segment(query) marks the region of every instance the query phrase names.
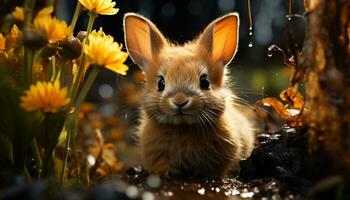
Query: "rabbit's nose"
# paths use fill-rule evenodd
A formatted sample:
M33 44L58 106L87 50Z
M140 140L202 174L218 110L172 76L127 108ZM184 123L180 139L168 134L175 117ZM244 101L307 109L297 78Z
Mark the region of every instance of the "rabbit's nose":
M188 100L185 101L180 103L176 102L173 103L179 108L182 108L183 107L190 101Z
M171 100L171 102L175 105L177 109L180 109L184 107L189 104L189 98L183 93L176 93L174 97Z

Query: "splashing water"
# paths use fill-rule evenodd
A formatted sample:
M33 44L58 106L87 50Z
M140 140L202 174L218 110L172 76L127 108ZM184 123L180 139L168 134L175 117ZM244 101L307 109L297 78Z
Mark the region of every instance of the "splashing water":
M253 44L251 40L248 45L248 47L252 48L253 46Z
M202 189L198 189L197 191L200 195L204 195L205 193L205 188L200 188Z
M248 47L252 48L253 46L252 38L253 36L253 22L251 8L251 4L250 0L248 0L248 9L249 25L249 33L250 41L248 45Z
M268 48L267 53L268 57L272 57L275 51L276 52L280 52L284 54L284 52L281 48L274 44L272 45Z

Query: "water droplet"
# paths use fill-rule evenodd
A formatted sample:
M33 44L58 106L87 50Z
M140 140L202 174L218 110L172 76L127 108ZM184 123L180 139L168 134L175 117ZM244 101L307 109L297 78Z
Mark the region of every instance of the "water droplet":
M255 195L254 194L253 192L243 192L245 193L241 193L240 196L243 198L251 198Z
M166 194L169 196L173 196L174 194L174 193L170 191Z
M96 162L95 157L94 156L90 154L90 155L87 156L87 161L89 165L90 166L94 166Z
M133 198L132 199L137 197L139 192L136 186L129 186L129 188L128 186L125 192L126 194L129 198Z
M249 31L249 36L252 36L253 34L253 32L251 31Z
M281 199L281 196L278 194L274 194L271 199L273 200L277 200Z
M273 56L273 52L272 51L268 51L267 55L269 56L267 57L272 57Z
M260 191L258 187L254 187L253 191L255 192L253 193L259 193L259 191Z
M250 41L248 45L248 47L252 48L253 47L253 43Z
M286 18L290 21L291 19L291 17Z
M215 190L216 192L220 192L220 188L217 187Z
M159 176L157 175L150 175L147 179L147 183L150 187L155 188L159 187L161 184L161 180Z
M294 128L290 128L285 131L288 133L296 133L296 129Z
M204 195L205 193L205 188L200 188L202 189L198 189L197 191L200 195Z
M252 31L253 29L252 25L251 27L250 25L249 30Z
M114 93L112 86L108 84L102 84L99 88L99 95L104 98L107 99L112 97Z
M150 192L144 192L142 196L142 200L154 200L155 198L155 196Z
M231 195L237 195L241 193L237 190L235 189L234 189L231 191Z
M287 109L287 110L290 116L291 115L292 116L296 116L300 114L300 110L294 109Z

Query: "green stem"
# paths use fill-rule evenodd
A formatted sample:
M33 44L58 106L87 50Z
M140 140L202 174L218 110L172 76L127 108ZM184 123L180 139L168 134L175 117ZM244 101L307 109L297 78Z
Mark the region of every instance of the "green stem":
M28 72L27 75L27 82L28 80L27 85L28 87L32 84L34 83L34 66L33 68L34 56L35 52L32 50L27 49L27 54L28 52L26 62L28 62L27 65Z
M60 177L60 185L62 186L64 181L64 177L67 164L69 148L71 138L71 134L72 130L69 126L67 129L66 149L64 159L61 172Z
M25 17L24 24L24 28L26 28L30 27L31 21L32 21L32 17L34 10L36 0L25 0L24 5L24 13Z
M80 63L77 76L75 81L72 87L72 90L70 94L71 96L71 102L70 106L74 105L75 103L75 111L72 115L67 118L66 124L67 130L66 149L60 177L60 184L62 187L64 180L65 171L67 164L68 158L68 154L70 143L72 136L72 134L76 135L75 133L77 132L78 126L77 121L76 123L77 116L79 112L81 103L77 104L75 99L78 94L78 90L83 79L84 71L85 71L84 67L85 63L85 54L83 54ZM99 72L93 72L96 70L93 70L90 74L87 80L87 82L82 89L81 93L79 95L80 98L85 98L86 95L88 91L91 86L93 81L96 77L98 73ZM88 41L88 36L92 30L94 22L97 16L96 14L92 13L90 13L90 15L87 30L87 35L85 41L85 45ZM79 100L80 103L83 100Z
M66 122L67 132L66 149L64 159L64 164L63 162L60 178L60 184L62 187L64 180L65 171L66 167L68 158L69 147L72 139L72 136L76 136L77 135L78 127L77 118L78 114L80 111L80 107L86 96L94 81L101 70L101 68L97 66L92 66L94 67L91 72L90 72L88 77L75 103L75 109L74 113L70 116L68 118Z
M62 87L65 87L67 83L65 82L67 81L65 75L66 75L66 71L67 67L68 67L65 59L63 59L62 64L60 68L60 82Z
M31 82L30 73L30 63L32 62L30 59L30 50L26 48L24 48L24 53L23 51L24 56L24 60L22 72L22 81L25 88L29 88L30 82ZM25 16L23 29L28 28L31 26L32 17L35 5L36 0L25 0L24 5L24 14Z
M50 62L49 73L49 78L51 82L55 81L55 80L57 77L58 72L57 74L56 71L56 60L55 56L51 56Z
M78 71L77 77L75 80L71 94L72 103L75 102L75 99L78 93L78 90L80 86L82 80L84 76L85 66L84 68L85 62L85 55L84 53L81 57L81 58ZM86 44L88 41L88 37L91 31L94 24L95 18L96 20L97 15L91 14L90 15L89 21L86 34L86 38L84 42Z
M27 76L28 72L28 50L27 48L23 48L23 58L24 60L23 65L23 69L21 71L21 77L22 83L25 88L28 88L28 74Z
M47 0L47 5L45 6L54 6L54 0Z
M77 76L73 85L73 87L71 93L71 97L72 101L70 102L74 103L75 101L76 95L77 97L78 90L82 81L84 75L85 67L84 69L85 61L85 54L83 54L81 59L79 67ZM96 14L90 14L87 30L87 34L86 38L84 42L86 44L88 41L88 37L93 28L93 24L97 16Z
M14 163L13 147L12 143L10 143L9 156L9 158L12 164Z
M73 33L79 16L80 14L81 9L81 5L79 1L77 1L77 2L74 14L70 25L70 29L71 29Z
M101 70L102 68L98 66L94 65L93 64L93 68L89 74L89 75L81 91L78 96L75 105L76 109L76 113L77 115L80 110L80 107L84 100L88 92L97 76Z
M38 171L38 176L39 180L40 180L42 168L42 160L40 155L39 146L38 146L36 138L34 138L33 141L32 145L34 150L34 157L37 165Z

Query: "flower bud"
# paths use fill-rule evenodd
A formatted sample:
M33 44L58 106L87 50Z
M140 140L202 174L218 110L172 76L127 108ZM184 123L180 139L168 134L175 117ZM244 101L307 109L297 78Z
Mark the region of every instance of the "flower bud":
M87 36L87 32L85 31L79 31L77 35L77 37L82 43L83 41L86 37Z
M48 42L48 38L47 34L43 31L30 29L25 29L23 35L23 45L28 48L33 50L37 50L45 46Z
M55 43L48 43L41 51L41 52L40 56L43 57L48 58L46 57L50 57L52 56L56 54L54 53L56 53L58 49L58 45Z
M77 58L81 55L82 51L82 45L79 39L76 38L72 36L69 37L59 42L59 46L61 47L60 53L61 52L64 59L68 59L68 60Z

